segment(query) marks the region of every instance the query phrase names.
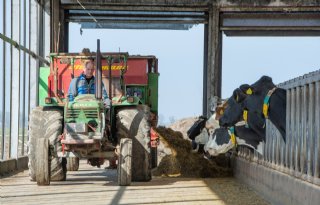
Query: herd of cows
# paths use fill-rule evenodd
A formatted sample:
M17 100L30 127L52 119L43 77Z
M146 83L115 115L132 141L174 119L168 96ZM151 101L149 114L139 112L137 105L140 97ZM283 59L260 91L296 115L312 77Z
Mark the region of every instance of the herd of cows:
M258 153L262 154L262 146L266 139L266 119L270 120L280 132L284 141L286 141L286 90L276 87L271 78L267 76L262 76L260 79L251 85L245 84L234 90L232 96L225 101L220 103L215 109L215 111L209 119L202 117L187 131L188 137L193 141L194 148L202 149L207 155L214 156L225 153L237 145L242 146L246 146L257 151Z

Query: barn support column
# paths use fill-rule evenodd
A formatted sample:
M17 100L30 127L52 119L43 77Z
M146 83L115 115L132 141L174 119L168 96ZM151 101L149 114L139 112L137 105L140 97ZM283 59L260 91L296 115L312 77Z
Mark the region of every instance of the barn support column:
M59 42L59 34L60 30L59 23L59 11L60 1L51 1L51 36L51 40L50 51L53 52L58 52L58 47L57 43Z
M51 30L51 24L50 26L51 19L49 11L50 11L50 1L44 1L43 10L43 46L43 57L47 59L49 59L45 57L49 56L50 50ZM42 65L45 65L43 64L45 63L41 62Z
M203 114L207 116L211 116L211 111L213 107L216 102L216 96L221 98L221 80L222 74L221 70L222 60L222 33L220 30L220 21L219 8L216 6L211 6L209 10L208 28L204 30L207 31L207 42L205 42L207 45L207 65L204 74L206 78L206 86L204 86L204 93L206 100L206 105L203 109Z
M205 116L207 116L207 106L208 102L207 101L207 78L208 60L208 24L204 24L204 47L203 64L203 111L202 115Z
M40 31L39 18L39 7L40 7L36 1L30 1L30 10L29 21L30 37L29 35L30 41L30 45L29 49L35 53L35 54L39 55L39 35ZM29 79L30 77L29 86L30 86L29 91L29 108L30 110L38 105L38 88L39 64L39 60L29 55L30 69Z
M51 1L51 29L51 43L50 47L51 47L50 51L53 52L67 52L68 50L68 24L65 20L65 14L66 16L65 10L60 8L60 1Z
M30 31L30 45L29 49L44 59L49 55L50 49L50 44L49 44L51 36L50 35L50 14L44 11L49 11L50 6L47 1L41 1L39 4L35 1L30 1L29 27ZM34 58L29 55L30 67L30 79L29 100L30 104L29 111L38 105L38 87L39 67L44 65L44 62L39 60L38 58ZM58 1L52 1L55 2L60 2Z

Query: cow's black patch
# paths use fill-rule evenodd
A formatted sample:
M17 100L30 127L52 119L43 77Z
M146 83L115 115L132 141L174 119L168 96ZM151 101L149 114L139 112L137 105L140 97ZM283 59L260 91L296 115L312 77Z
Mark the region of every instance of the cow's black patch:
M206 117L200 116L199 118L191 127L187 132L187 134L189 138L189 139L194 140L196 136L198 136L201 132L202 130L205 126L207 119Z
M217 145L221 145L226 144L230 141L230 136L227 129L225 128L219 128L215 130L214 136L216 136L216 141Z
M251 129L244 126L235 126L235 135L239 138L245 141L246 144L250 145L256 149L261 141L264 141L263 137L260 136L255 132Z

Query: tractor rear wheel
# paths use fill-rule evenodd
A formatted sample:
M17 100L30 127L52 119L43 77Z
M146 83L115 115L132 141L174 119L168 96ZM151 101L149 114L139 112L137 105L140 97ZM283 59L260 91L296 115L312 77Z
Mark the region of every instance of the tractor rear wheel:
M121 186L126 186L131 184L132 168L132 139L126 138L122 138L120 141L120 150L119 154L117 170L118 172L118 184Z
M55 155L56 151L61 151L61 144L59 138L62 132L63 114L61 110L54 108L37 107L31 111L29 121L29 129L28 156L29 160L28 163L29 170L29 174L31 181L36 181L36 159L39 154L37 152L37 141L42 138L48 139L50 144L50 151ZM59 158L52 155L50 168L51 176L51 181L62 181L66 179L66 158Z
M117 115L117 133L118 141L123 138L128 138L132 139L132 181L147 181L151 180L151 166L150 143L150 120L149 122L150 110L148 106L142 105L138 105L138 106L119 109Z
M67 159L67 171L78 171L79 167L79 158L77 157L70 157L68 158Z

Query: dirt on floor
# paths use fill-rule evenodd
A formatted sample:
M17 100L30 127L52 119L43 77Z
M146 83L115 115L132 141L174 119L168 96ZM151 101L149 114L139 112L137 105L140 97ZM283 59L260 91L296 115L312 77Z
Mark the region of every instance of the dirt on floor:
M154 128L158 133L160 137L160 145L158 148L159 153L163 152L162 148L170 150L170 152L167 151L163 156L159 157L159 163L157 168L153 171L153 175L157 176L182 177L200 177L204 178L209 177L223 177L232 176L232 171L230 167L229 158L228 156L220 156L209 160L204 158L203 154L192 151L191 143L190 140L185 140L181 132L174 131L170 128L162 127Z

